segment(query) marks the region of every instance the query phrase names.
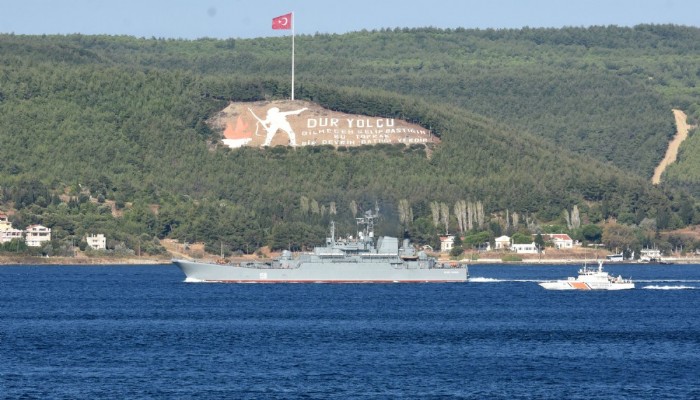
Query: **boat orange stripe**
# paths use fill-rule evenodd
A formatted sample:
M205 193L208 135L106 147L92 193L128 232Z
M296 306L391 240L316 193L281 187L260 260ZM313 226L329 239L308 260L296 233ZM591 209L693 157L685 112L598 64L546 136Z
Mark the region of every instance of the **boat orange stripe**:
M570 282L570 285L574 288L580 290L590 290L590 288L586 283L582 282Z

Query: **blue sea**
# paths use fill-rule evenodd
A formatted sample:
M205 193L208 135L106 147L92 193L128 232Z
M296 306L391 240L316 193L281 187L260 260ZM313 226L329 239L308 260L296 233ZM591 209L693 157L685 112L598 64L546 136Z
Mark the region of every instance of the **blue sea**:
M471 282L456 284L224 284L184 283L184 277L175 266L0 266L0 398L17 399L190 399L348 399L402 398L411 399L563 399L700 399L700 265L608 265L607 271L636 281L637 289L617 292L560 292L541 289L536 281L574 276L577 266L476 266L470 267Z

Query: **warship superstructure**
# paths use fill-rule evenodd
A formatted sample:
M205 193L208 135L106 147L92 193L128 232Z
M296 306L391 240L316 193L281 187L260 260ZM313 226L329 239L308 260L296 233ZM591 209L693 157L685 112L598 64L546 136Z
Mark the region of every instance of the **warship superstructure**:
M331 223L330 236L323 247L315 247L312 252L299 254L295 257L290 251L284 250L280 257L268 262L259 261L218 263L192 260L172 260L185 273L187 282L234 282L238 283L259 282L265 283L288 282L323 282L346 283L381 282L465 282L468 278L468 266L464 263L443 263L428 255L423 251L416 251L407 238L400 243L399 238L386 236L380 237L375 242L374 231L374 221L378 216L369 211L361 218L357 218L358 228L358 236L335 239L335 225Z

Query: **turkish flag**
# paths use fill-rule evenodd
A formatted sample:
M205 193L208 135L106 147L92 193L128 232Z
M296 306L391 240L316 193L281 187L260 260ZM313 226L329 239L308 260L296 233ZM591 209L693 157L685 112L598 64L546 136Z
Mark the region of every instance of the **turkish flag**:
M277 30L286 30L291 29L292 25L292 13L289 13L275 18L273 18L272 23L272 29Z

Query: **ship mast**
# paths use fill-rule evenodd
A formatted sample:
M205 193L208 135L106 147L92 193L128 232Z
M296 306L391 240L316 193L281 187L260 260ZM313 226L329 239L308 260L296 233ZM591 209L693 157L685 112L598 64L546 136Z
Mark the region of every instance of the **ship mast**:
M331 221L330 231L331 235L331 245L334 246L335 246L336 242L335 241L335 222L333 221Z
M371 241L374 236L374 221L378 216L377 212L373 214L371 210L365 211L364 217L356 218L357 223L358 227L358 234L362 239L364 241ZM364 229L360 230L360 226L364 225Z

